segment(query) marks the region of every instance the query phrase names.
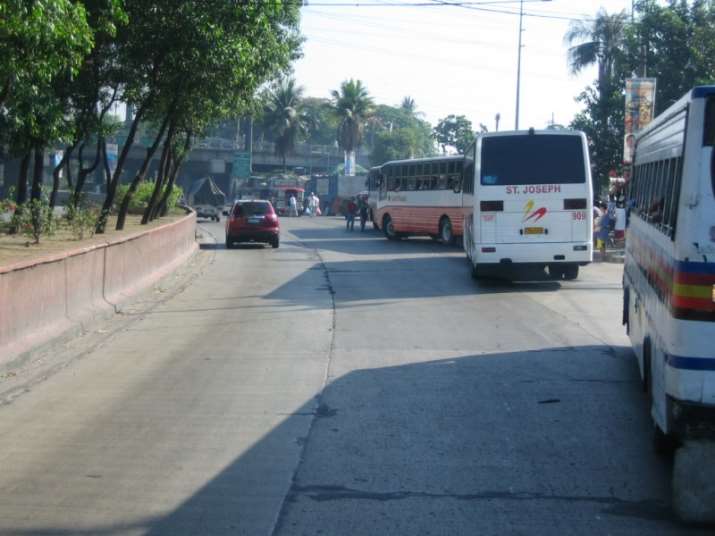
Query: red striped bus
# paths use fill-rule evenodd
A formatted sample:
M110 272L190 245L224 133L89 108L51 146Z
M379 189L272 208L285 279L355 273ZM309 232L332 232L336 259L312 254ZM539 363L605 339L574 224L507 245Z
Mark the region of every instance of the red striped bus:
M429 236L447 243L461 243L464 216L462 204L462 176L464 159L461 155L440 157L391 161L371 170L371 175L377 192L370 192L370 202L377 193L373 211L373 222L377 228L382 230L388 239L396 240L410 236Z

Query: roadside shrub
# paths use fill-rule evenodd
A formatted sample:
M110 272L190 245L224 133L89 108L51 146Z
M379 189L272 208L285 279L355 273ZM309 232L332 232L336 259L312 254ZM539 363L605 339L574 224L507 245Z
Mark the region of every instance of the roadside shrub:
M127 211L131 214L142 214L147 206L154 187L154 182L142 181L138 186L132 197ZM116 209L117 211L129 189L129 184L123 184L118 187L115 199Z
M154 188L154 182L148 181L142 181L138 186L131 199L128 210L130 214L142 214L148 205L150 199ZM183 191L181 187L174 185L172 192L169 197L166 208L170 211L175 208L176 204L183 194ZM123 184L118 187L115 199L115 209L117 211L129 188L129 184Z
M80 240L94 235L96 223L98 219L99 213L98 209L94 207L87 207L80 205L77 209L71 205L67 207L66 219L68 227L75 239Z
M32 239L34 244L39 244L41 236L51 236L56 232L57 226L57 221L49 204L44 196L40 199L31 200L17 207L14 213L11 224L15 228L27 237Z

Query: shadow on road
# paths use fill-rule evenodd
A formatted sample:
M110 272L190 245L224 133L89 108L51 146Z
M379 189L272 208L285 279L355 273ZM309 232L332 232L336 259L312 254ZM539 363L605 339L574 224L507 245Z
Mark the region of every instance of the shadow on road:
M653 455L649 441L651 431L645 397L640 393L637 369L629 348L586 346L468 356L354 371L332 381L321 396L298 407L257 443L165 517L81 530L52 527L11 530L11 534L111 534L138 531L152 535L236 534L243 535L269 534L279 511L277 534L524 534L537 535L570 534L577 526L580 534L708 534L703 530L689 530L675 523L670 509L669 464ZM277 461L285 457L287 449L301 462L293 478L270 471ZM296 436L312 421L309 437Z
M639 390L638 373L629 349L588 346L472 356L351 372L329 384L319 401L313 400L298 408L268 435L167 517L151 525L150 534L269 534L270 528L259 523L273 520L258 505L260 498L244 492L260 468L268 468L286 441L304 444L301 464L291 484L286 481L287 498L278 521L277 534L442 534L446 523L455 528L449 534L479 534L506 518L514 533L544 534L569 533L575 526L590 534L633 530L638 533L687 534L674 521L670 508L669 466L650 451L650 429L645 400ZM307 418L314 419L309 438L290 436Z
M398 258L383 260L364 260L335 262L327 261L322 264L317 264L264 296L267 300L280 300L303 305L302 300L303 293L297 291L314 280L312 270L326 270L337 302L342 303L369 300L389 300L485 294L529 292L553 292L561 289L561 283L547 279L518 282L496 279L487 279L476 282L471 279L466 261L462 257L450 256L430 256L426 257Z
M443 534L446 525L450 534L497 534L507 519L511 533L568 534L576 527L584 534L626 533L691 534L674 523L669 504L668 464L652 455L648 440L650 431L645 400L638 390L637 371L628 349L588 346L566 350L562 348L468 356L352 372L329 383L320 400L313 399L295 410L262 439L165 517L83 530L42 527L13 530L11 534L114 534L137 531L153 535L226 534L268 534L282 504L277 534ZM294 478L271 474L272 462L283 455L289 444L302 461ZM295 436L312 419L309 438Z

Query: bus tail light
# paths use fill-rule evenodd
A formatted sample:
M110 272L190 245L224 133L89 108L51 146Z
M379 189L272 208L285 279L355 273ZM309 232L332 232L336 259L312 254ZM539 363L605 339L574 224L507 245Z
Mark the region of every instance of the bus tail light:
M588 247L585 245L575 245L577 246L573 246L573 250L576 251L587 251Z
M710 229L710 240L713 242L715 242L715 226L712 226Z
M564 210L581 210L587 208L587 200L583 198L577 199L564 199Z
M495 212L504 210L503 205L503 201L480 201L480 210L483 212Z
M494 247L482 247L481 250L482 253L492 253L496 252L496 248Z

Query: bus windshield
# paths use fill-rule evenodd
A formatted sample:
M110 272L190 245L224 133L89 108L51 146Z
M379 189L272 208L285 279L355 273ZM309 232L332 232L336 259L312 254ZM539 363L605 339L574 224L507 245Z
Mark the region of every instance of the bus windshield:
M481 184L490 186L495 185L514 185L584 183L586 179L582 141L581 136L567 135L515 135L513 136L503 136L485 137L482 141Z

